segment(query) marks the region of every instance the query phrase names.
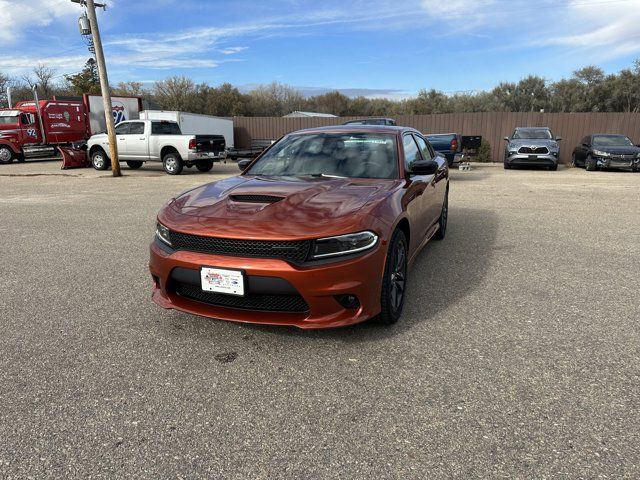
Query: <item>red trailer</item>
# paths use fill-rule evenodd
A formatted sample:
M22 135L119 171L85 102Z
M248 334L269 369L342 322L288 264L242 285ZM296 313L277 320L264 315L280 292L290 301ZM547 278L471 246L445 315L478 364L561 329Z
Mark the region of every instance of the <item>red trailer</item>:
M10 163L15 159L22 161L28 158L57 155L60 147L70 147L73 143L86 141L91 135L106 130L102 98L98 95L90 95L84 94L81 100L67 100L63 99L39 100L18 103L12 108L0 110L0 163ZM112 112L116 123L125 120L137 119L142 108L142 101L140 97L112 97Z

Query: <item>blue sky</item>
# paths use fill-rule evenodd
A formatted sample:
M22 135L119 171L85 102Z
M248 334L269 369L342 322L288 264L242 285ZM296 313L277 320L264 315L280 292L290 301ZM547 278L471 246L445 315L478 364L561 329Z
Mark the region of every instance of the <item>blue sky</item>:
M344 89L345 93L399 98L416 94L423 87L449 92L489 89L502 80L515 81L529 74L537 74L554 81L582 66L595 63L610 72L629 67L640 54L640 0L413 0L399 1L363 0L321 1L287 0L254 1L160 0L108 0L109 8L99 16L112 85L123 80L141 81L148 85L172 75L183 75L214 85L227 81L244 89L254 85L274 81L292 85L309 94L331 89ZM59 75L78 72L89 56L75 25L82 8L68 0L0 0L0 73L21 76L39 62L54 67Z

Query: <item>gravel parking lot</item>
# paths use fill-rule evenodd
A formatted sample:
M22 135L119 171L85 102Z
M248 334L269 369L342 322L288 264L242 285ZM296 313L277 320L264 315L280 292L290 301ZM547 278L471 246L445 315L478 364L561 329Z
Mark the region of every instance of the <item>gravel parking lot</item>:
M561 168L558 172L519 170L483 165L470 172L452 172L450 223L446 241L432 243L422 253L411 274L409 296L402 322L391 328L367 324L334 331L308 331L227 323L160 309L151 302L147 258L157 210L173 194L194 185L236 173L235 164L217 165L208 175L189 170L178 178L165 175L159 165L132 171L123 166L123 179L89 169L61 171L56 161L0 166L0 212L2 247L0 287L0 478L454 478L640 478L640 174Z

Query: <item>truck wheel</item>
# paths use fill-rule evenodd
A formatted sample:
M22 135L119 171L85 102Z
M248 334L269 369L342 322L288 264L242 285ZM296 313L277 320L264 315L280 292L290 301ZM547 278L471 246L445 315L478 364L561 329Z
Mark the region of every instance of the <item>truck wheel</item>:
M141 161L126 161L126 165L127 164L129 168L134 169L140 169L143 164L143 162Z
M163 158L163 166L166 173L170 175L178 175L182 172L184 165L183 161L178 154L174 152L171 152L166 154Z
M94 169L99 170L106 170L109 166L109 162L107 157L104 151L99 149L95 151L91 154L91 163Z
M8 164L12 162L14 158L14 153L12 149L6 146L0 146L0 164Z
M586 171L595 171L597 167L597 165L596 161L593 157L589 156L588 156L585 162L585 167Z
M196 164L196 168L201 172L208 172L212 169L214 164L213 160L206 160L200 162Z

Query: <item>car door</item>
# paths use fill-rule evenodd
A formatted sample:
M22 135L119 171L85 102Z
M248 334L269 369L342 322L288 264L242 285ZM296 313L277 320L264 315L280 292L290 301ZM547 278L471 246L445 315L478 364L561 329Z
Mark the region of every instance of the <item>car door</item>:
M427 221L427 228L431 227L439 218L442 207L446 186L442 180L446 177L446 167L445 169L446 158L438 154L437 156L427 141L420 135L414 134L415 138L424 160L435 160L438 164L439 168L437 173L428 177L428 181L422 201L425 214Z
M408 215L412 232L417 232L417 235L411 235L411 250L417 248L421 245L427 230L429 226L429 222L424 210L424 195L427 190L428 183L430 180L430 176L418 175L411 173L411 165L417 161L422 161L422 155L413 135L410 133L403 134L403 146L405 167L405 171L408 178L407 190L405 197L406 210Z
M126 136L127 150L127 158L138 160L147 160L149 153L149 149L148 136L145 131L145 122L139 121L129 121L130 129Z
M122 158L126 158L127 154L127 139L129 131L130 126L129 122L120 122L115 128L115 132L117 141L118 155L119 159Z

